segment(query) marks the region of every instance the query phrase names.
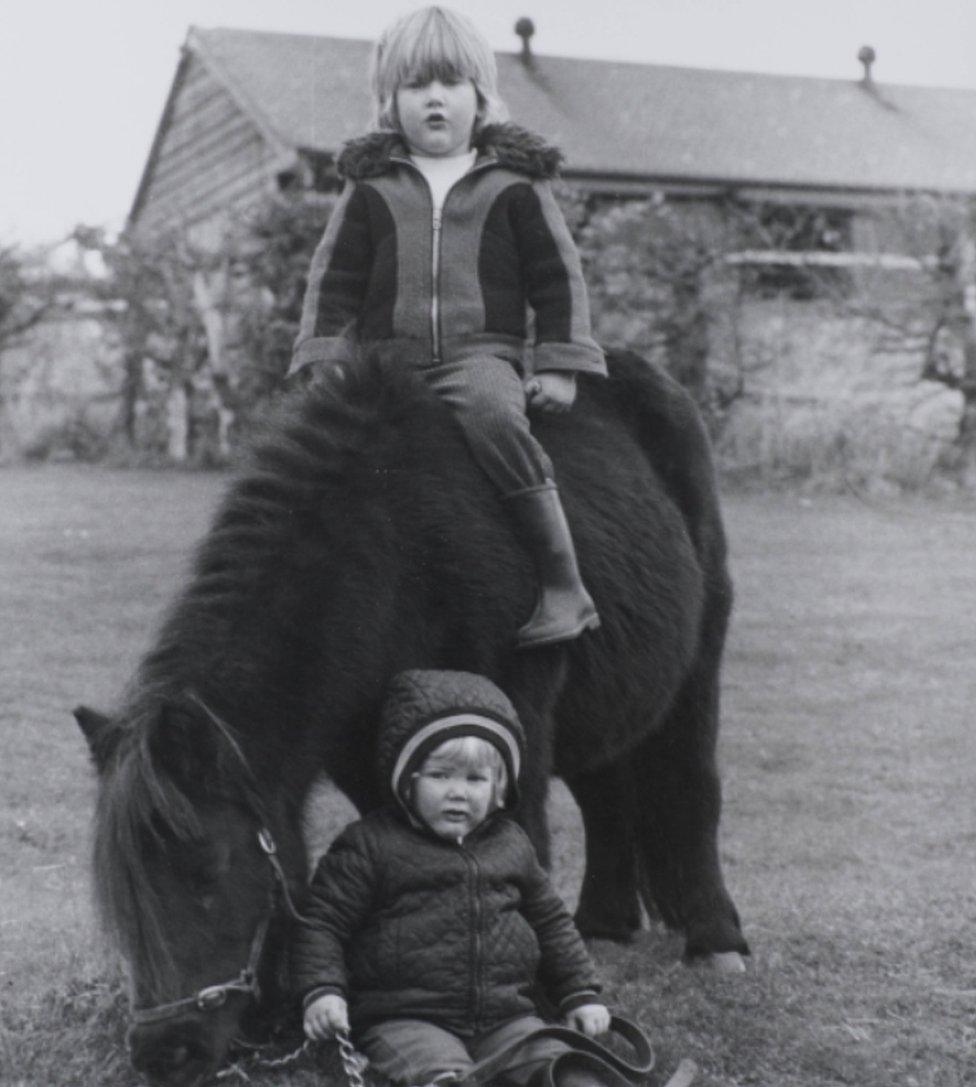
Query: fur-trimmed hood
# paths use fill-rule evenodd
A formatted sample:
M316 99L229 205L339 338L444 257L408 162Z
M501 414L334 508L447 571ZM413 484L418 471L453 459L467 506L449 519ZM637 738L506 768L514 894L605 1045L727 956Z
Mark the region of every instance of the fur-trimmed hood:
M503 166L534 179L551 179L557 175L563 158L561 151L532 132L510 123L487 126L478 133L473 144L479 156L479 161L492 160ZM339 157L337 166L340 177L356 180L380 176L389 170L394 159L408 157L409 152L398 132L376 131L346 143Z

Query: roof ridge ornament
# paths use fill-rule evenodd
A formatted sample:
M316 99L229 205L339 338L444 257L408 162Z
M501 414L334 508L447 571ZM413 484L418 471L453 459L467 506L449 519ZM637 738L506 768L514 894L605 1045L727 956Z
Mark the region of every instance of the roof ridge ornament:
M872 46L865 44L859 49L857 57L864 69L864 73L859 83L860 88L868 93L884 108L893 111L897 111L897 106L883 95L872 74L872 66L877 58L876 50Z
M531 18L523 16L517 20L514 29L515 33L522 39L520 58L523 64L530 68L535 64L530 42L535 32L535 26Z
M862 84L866 87L873 87L874 83L871 71L871 68L877 56L875 49L870 45L865 44L858 51L857 58L864 68L864 73L862 79Z

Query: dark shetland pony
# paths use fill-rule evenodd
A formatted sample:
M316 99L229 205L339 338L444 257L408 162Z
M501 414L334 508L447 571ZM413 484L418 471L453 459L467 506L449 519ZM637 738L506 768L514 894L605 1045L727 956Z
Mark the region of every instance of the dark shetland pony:
M403 668L458 668L487 674L511 696L529 735L521 817L544 858L549 854L544 804L550 773L562 775L580 806L586 832L586 866L577 921L585 934L627 939L640 924L640 903L686 937L686 956L734 959L748 951L721 875L717 849L720 790L715 760L720 662L731 599L724 540L707 443L694 405L680 387L640 358L611 356L609 380L583 379L574 413L533 424L553 457L587 585L599 606L603 627L566 646L518 651L513 634L532 609L536 580L494 489L473 463L450 413L412 377L369 364L303 398L257 445L251 466L234 482L197 554L192 574L111 718L81 707L76 713L99 773L93 875L102 918L130 966L133 999L132 1062L154 1082L172 1087L197 1084L213 1072L254 1007L272 1002L290 918L307 876L300 817L309 787L323 768L361 811L382 800L373 773L374 723L388 677Z

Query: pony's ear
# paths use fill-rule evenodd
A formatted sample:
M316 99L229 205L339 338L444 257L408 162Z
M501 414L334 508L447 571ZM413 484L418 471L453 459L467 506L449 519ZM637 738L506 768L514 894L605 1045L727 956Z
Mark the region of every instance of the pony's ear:
M120 732L119 726L105 715L81 704L73 710L73 715L87 741L96 770L101 774L116 745Z
M217 776L219 755L216 732L207 722L201 720L198 712L181 703L167 702L162 705L153 726L149 743L153 758L188 795L206 794L212 787Z

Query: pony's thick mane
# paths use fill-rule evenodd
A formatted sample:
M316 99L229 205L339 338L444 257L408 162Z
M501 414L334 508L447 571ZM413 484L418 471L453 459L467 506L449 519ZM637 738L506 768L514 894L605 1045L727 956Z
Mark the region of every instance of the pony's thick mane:
M321 510L348 474L350 463L400 415L413 394L410 381L382 372L378 363L365 361L350 371L282 404L253 445L249 462L234 481L198 551L185 589L171 607L154 643L129 684L118 719L125 723L123 735L102 777L95 828L94 859L98 910L105 929L143 976L162 985L172 969L162 936L167 905L157 893L146 846L155 842L175 849L199 840L203 829L191 799L168 767L160 764L153 742L164 707L176 703L198 728L214 729L203 713L186 703L191 690L218 701L224 692L207 690L212 654L226 652L226 645L209 643L211 632L231 623L242 608L252 607L254 584L309 521L318 537L322 531ZM221 772L234 792L246 791L249 783L233 771L233 760L226 760Z
M247 602L256 579L302 535L314 535L319 546L323 544L324 512L333 496L345 487L351 465L361 456L363 449L394 427L422 391L416 382L374 360L364 359L342 372L336 372L310 391L283 401L260 429L244 469L229 490L208 533L199 548L186 591L176 601L154 647L144 659L135 680L135 696L171 683L174 659L180 657L188 629L206 624L207 616L226 615Z

